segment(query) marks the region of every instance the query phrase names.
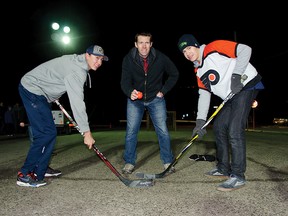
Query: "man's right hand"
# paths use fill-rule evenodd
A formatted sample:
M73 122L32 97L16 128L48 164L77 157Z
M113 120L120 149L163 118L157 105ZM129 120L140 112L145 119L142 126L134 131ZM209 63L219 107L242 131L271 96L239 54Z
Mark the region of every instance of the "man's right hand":
M88 131L84 133L84 144L87 145L89 149L91 149L93 144L95 143L95 141L93 137L91 132L89 131Z
M131 92L130 99L134 101L134 100L138 99L138 91L135 89Z

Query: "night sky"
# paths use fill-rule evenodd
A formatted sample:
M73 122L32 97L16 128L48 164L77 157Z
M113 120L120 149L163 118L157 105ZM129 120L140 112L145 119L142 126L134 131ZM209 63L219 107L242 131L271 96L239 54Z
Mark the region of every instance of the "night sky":
M113 3L98 3L90 1L46 1L28 2L22 2L15 6L8 6L11 12L9 20L3 13L1 19L7 22L3 24L2 42L5 52L1 51L4 58L2 73L0 100L8 104L13 104L20 100L17 87L20 79L27 72L46 60L65 54L84 53L87 47L93 44L98 44L104 48L105 54L109 56L109 61L104 63L96 72L91 71L92 83L92 89L85 88L85 99L90 120L94 124L117 124L119 119L125 119L126 99L120 88L121 64L123 57L134 45L134 37L137 32L148 31L152 33L154 38L154 47L169 56L176 65L180 72L180 77L176 86L166 97L168 110L176 110L178 120L185 113L195 114L197 101L197 91L194 72L192 63L186 60L177 47L177 43L180 36L185 33L194 34L200 44L206 44L217 39L235 40L248 45L252 47L252 53L251 62L262 76L265 90L260 93L257 99L259 106L255 109L256 121L260 124L272 124L273 117L283 117L288 118L288 108L286 60L288 56L288 34L285 29L268 27L266 19L259 19L251 25L246 27L234 25L219 16L205 18L195 13L183 10L175 11L173 5L165 5L166 9L158 9L144 2L142 6L130 5L134 10L125 9L125 5L110 5ZM64 47L59 43L52 40L50 26L53 21L57 21L61 24L66 24L71 27L72 45ZM218 97L213 97L211 106L219 105L221 101ZM65 106L69 109L66 96L61 99ZM253 22L243 20L242 24ZM183 13L182 17L176 13ZM279 18L277 25L281 25Z

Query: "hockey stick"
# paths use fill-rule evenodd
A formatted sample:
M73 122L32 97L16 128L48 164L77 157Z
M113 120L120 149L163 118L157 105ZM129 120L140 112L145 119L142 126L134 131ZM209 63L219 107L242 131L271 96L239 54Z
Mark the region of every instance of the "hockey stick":
M198 137L198 134L196 134L182 150L169 166L162 172L157 174L135 173L138 178L147 179L152 179L163 178L168 171L174 166L175 166L178 161L182 156L189 148ZM234 95L231 91L228 95L222 102L210 117L206 122L201 128L201 130L205 128L214 118L222 108L226 102L234 96Z
M92 146L92 147L95 152L97 155L108 167L126 186L131 187L138 188L149 187L154 185L154 180L152 179L141 179L131 180L124 177L119 173L116 169L98 149L94 143ZM64 108L57 99L55 102L63 112L70 122L72 122L74 126L82 136L84 135L82 131L81 133L79 126L78 125Z

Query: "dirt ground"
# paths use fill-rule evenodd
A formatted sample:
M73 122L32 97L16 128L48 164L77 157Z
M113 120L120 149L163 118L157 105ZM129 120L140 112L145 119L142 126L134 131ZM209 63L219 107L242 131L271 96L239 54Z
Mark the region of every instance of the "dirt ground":
M156 179L154 186L141 188L128 187L98 158L94 151L88 149L84 146L81 135L77 134L58 136L53 157L50 166L62 170L62 176L55 178L46 178L48 185L38 188L21 187L16 185L16 178L17 172L23 163L29 146L29 140L27 136L15 138L2 137L0 143L0 194L0 216L24 216L29 215L56 216L87 216L179 216L233 216L288 216L288 130L270 130L261 128L253 131L247 131L247 183L244 188L230 192L220 192L215 189L221 181L204 176L204 173L215 167L215 162L199 161L193 161L188 158L191 154L204 154L215 155L215 146L212 131L208 129L208 134L200 141L195 142L176 164L176 172L161 179ZM139 135L138 154L136 170L133 174L124 178L136 180L135 172L160 173L164 170L160 160L157 139L154 131L147 131L143 129ZM120 173L123 166L123 156L125 131L121 130L95 131L96 146ZM192 129L171 131L172 146L176 157L189 141Z

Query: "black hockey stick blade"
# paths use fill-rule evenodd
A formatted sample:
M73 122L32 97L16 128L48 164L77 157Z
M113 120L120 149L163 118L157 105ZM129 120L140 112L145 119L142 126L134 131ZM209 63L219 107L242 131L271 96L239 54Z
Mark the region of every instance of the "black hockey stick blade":
M99 150L95 145L95 144L92 145L93 149L97 155L108 167L126 186L134 188L139 188L150 187L154 185L155 183L153 179L147 179L149 178L143 179L136 179L134 180L128 179L121 175L116 169L107 159Z

